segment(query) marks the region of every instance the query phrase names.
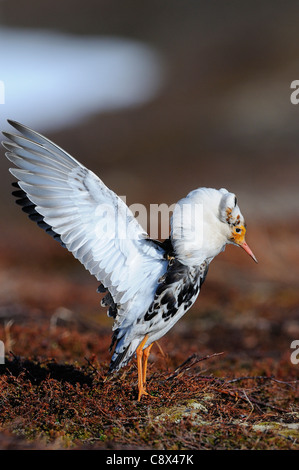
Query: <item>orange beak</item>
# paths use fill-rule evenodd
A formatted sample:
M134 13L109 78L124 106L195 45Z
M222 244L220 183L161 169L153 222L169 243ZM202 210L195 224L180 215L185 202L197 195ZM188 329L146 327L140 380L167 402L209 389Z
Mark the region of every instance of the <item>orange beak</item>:
M256 263L258 263L258 262L255 256L252 251L248 245L245 241L245 240L241 243L239 243L239 246L243 248L246 252L247 253L249 254Z

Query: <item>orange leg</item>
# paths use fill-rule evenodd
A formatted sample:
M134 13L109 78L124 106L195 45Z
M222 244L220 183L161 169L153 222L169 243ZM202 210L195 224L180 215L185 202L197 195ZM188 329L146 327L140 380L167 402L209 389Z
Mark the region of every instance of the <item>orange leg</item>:
M147 347L143 352L143 368L142 375L143 385L145 385L146 381L147 364L150 351L152 347L153 343Z
M138 401L140 401L141 396L144 395L148 395L148 394L145 389L144 385L146 381L146 374L148 358L152 344L148 346L144 351L143 349L145 344L148 339L148 335L146 335L143 340L137 348L136 351L137 356L138 376Z

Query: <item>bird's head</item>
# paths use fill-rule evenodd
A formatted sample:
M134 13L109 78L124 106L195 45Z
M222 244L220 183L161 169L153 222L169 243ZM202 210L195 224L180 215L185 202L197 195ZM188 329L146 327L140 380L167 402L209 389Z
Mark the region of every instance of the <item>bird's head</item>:
M222 189L218 191L223 194L220 200L219 211L219 216L222 223L226 224L228 228L227 232L228 234L228 238L227 242L241 247L252 257L255 262L257 262L256 258L252 251L246 242L245 238L246 230L246 226L244 218L241 212L237 202L237 198L234 193L229 193L226 189Z
M185 198L180 200L176 205L173 213L171 234L172 242L178 258L183 264L192 265L196 265L200 264L207 259L210 260L223 250L227 244L233 244L241 247L257 262L255 257L245 240L246 227L244 218L237 203L236 195L223 188L218 190L211 188L200 188L189 193Z

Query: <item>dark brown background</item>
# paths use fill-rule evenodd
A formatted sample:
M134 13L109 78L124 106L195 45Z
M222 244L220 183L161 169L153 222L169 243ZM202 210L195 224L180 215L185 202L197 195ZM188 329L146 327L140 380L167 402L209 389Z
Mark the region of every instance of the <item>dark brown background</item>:
M259 261L258 266L242 251L231 246L214 261L202 293L192 312L176 326L176 332L189 332L194 348L228 349L233 352L236 348L254 354L258 351L276 356L289 355L291 340L299 338L299 297L298 288L299 266L298 229L299 107L290 103L290 83L299 77L299 61L298 2L264 1L238 2L206 1L105 1L101 0L69 1L8 0L0 2L1 25L51 29L78 34L104 35L131 38L148 43L162 55L167 71L165 84L155 99L145 105L127 110L101 113L79 123L76 127L47 135L98 174L111 189L127 197L127 203L173 203L192 189L202 186L224 187L236 193L248 226L247 240ZM61 307L68 309L80 319L109 329L111 324L98 306L97 282L72 257L27 219L15 205L10 193L9 164L2 154L0 161L1 195L0 279L0 315L3 321L27 322L33 316L35 322L50 318ZM5 105L1 105L1 116L18 120L18 116L5 116Z

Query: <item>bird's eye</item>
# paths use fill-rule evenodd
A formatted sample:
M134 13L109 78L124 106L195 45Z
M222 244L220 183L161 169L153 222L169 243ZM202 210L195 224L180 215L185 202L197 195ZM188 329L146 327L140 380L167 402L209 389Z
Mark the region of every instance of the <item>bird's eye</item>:
M240 233L241 231L241 229L240 228L236 228L235 231L235 232Z

